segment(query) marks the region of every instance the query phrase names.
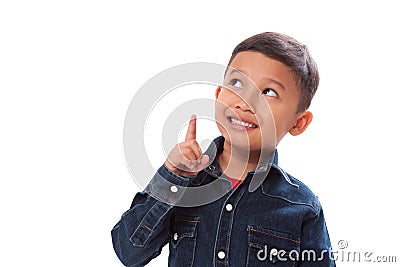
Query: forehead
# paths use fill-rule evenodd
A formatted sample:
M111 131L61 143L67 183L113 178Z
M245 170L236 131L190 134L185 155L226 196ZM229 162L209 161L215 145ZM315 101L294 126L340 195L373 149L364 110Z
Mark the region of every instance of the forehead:
M251 51L245 51L243 52L239 52L233 59L230 64L230 68L231 67L242 72L257 84L263 83L265 81L273 80L283 84L285 88L292 88L297 90L293 72L290 68L281 62L277 60L270 58L259 52Z

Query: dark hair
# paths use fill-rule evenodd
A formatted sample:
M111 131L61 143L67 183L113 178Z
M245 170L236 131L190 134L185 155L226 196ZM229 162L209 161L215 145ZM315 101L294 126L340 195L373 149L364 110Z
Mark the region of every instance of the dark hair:
M254 51L262 53L266 56L279 61L286 65L293 71L295 80L300 92L300 98L297 109L297 113L306 110L310 105L313 97L318 87L319 81L319 75L317 65L310 55L307 47L293 38L283 34L271 32L265 32L253 36L238 44L233 51L228 65L230 65L235 56L240 52L247 51Z

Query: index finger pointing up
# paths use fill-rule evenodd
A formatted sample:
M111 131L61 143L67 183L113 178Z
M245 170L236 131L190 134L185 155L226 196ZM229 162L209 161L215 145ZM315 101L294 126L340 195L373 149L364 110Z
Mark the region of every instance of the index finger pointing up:
M185 141L191 140L195 140L196 138L196 115L193 114L190 119L187 132L186 134Z

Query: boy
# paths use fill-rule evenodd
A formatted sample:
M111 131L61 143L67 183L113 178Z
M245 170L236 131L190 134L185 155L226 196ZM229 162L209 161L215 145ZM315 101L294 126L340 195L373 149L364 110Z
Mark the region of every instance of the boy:
M302 183L283 171L277 164L277 153L274 148L288 132L295 136L304 132L312 120L312 113L307 110L318 86L319 80L318 70L306 47L292 38L278 33L262 33L246 39L234 49L225 74L224 86L219 86L216 91L216 108L215 115L218 127L222 135L214 140L214 144L203 154L196 140L196 116L191 118L185 140L174 147L144 192L137 193L130 208L112 230L112 236L115 252L125 266L142 266L160 254L162 247L169 242L169 266L336 266L330 254L330 242L321 206L316 196ZM222 180L209 191L222 193L216 200L202 205L185 205L190 199L199 197L181 189L206 185ZM252 185L257 180L256 186Z

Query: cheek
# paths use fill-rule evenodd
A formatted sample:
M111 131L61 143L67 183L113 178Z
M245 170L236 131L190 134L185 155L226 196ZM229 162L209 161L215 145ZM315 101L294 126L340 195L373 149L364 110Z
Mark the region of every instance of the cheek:
M280 140L284 135L292 129L296 122L296 116L294 112L286 110L282 110L281 112L276 112L276 114L274 114L274 118L276 130L277 138L278 139Z
M224 132L225 132L225 127L224 129L226 123L225 116L225 112L227 108L227 107L225 103L221 103L218 99L215 104L215 112L214 116L215 122L221 133Z
M232 103L237 96L232 92L228 89L222 89L219 94L217 100L218 101L228 104L228 103Z
M215 118L216 120L220 120L223 116L226 109L226 105L225 104L218 101L217 101L215 105Z
M230 107L233 100L232 101L232 97L229 92L226 92L226 90L222 90L216 100L215 107L216 114L223 114L225 110L229 108Z

